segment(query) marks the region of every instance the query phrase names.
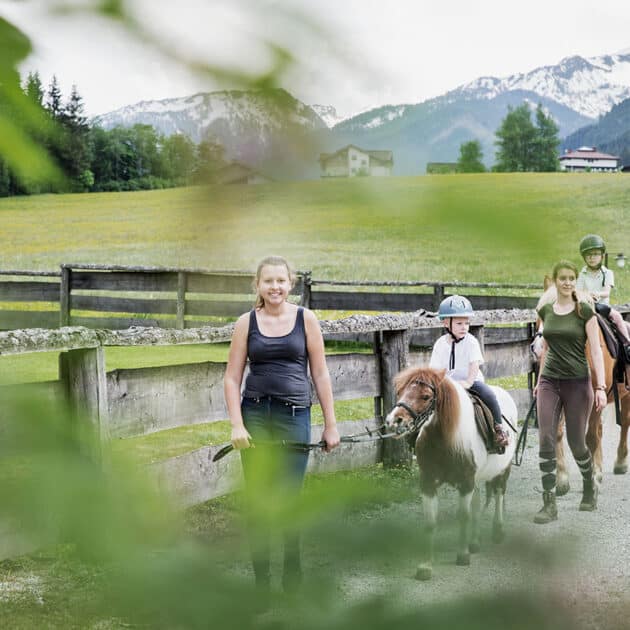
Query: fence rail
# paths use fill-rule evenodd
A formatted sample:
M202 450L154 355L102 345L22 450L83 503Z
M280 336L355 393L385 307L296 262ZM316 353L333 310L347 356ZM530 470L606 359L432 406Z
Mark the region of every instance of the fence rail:
M11 270L0 271L0 330L21 328L75 326L120 329L136 325L151 327L184 329L217 324L217 318L235 317L251 308L254 298L251 272L158 267L134 267L73 263L62 264L58 272ZM293 292L295 300L312 309L337 311L410 312L421 310L436 311L441 300L452 290L466 289L477 309L534 308L537 298L529 295L486 295L478 291L508 289L525 293L540 290L536 284L521 284L418 281L414 282L359 282L313 279L309 270L297 273L297 282ZM376 290L365 291L369 286Z

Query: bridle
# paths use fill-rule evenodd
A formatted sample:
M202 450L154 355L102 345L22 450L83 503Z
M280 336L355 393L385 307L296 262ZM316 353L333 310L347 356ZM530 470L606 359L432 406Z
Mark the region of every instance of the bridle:
M428 420L434 412L437 398L436 388L433 384L417 379L413 381L414 384L424 386L431 390L432 393L430 405L421 412L416 411L406 403L402 401L397 401L393 408L400 407L406 410L412 418L411 426L409 426L402 432L397 435L402 436L417 433L420 429Z

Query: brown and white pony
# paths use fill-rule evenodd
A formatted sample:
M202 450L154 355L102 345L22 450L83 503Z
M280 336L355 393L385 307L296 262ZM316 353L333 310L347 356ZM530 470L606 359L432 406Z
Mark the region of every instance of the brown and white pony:
M503 454L488 454L484 440L480 435L475 424L473 405L467 392L462 386L445 375L445 371L428 368L410 368L398 374L394 381L398 401L386 418L386 427L401 433L416 434L415 451L420 473L420 482L425 524L425 536L416 578L427 581L432 575L432 551L438 511L437 489L445 482L459 490L459 540L456 563L463 566L470 564L470 554L480 550L480 522L481 502L478 484L486 482L489 503L491 492L495 501L493 528L493 540L500 543L504 537L504 496L516 443L515 433L506 422L505 429L510 433L510 443ZM517 409L513 400L504 389L493 387L503 414L512 426L516 427Z
M630 393L625 387L623 383L617 383L615 379L615 370L616 360L611 356L604 339L602 332L598 328L601 349L603 356L607 398L610 405L614 400L614 388L616 386L620 405L621 431L614 468L614 474L626 474L628 467L627 459L628 455L627 437L630 426ZM601 416L603 410L598 412L593 404L588 422L586 441L593 458L594 467L597 480L601 483L602 477L602 423ZM559 424L556 447L557 467L557 479L556 494L560 496L566 494L570 488L566 460L563 443L564 427L564 416ZM556 299L555 287L551 278L545 276L544 287L545 291L538 304L538 308L547 303ZM539 360L542 350L542 323L539 318L536 323L536 335L531 345L534 356ZM587 343L586 354L590 366L591 360ZM594 372L591 368L592 379L594 388L596 386Z

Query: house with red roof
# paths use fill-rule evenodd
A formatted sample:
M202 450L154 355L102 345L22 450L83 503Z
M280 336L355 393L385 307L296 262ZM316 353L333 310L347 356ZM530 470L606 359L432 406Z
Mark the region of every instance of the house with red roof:
M620 157L611 155L597 151L596 147L588 147L584 146L576 150L566 150L564 154L559 157L561 171L578 172L582 172L586 171L593 172L617 172L619 168Z

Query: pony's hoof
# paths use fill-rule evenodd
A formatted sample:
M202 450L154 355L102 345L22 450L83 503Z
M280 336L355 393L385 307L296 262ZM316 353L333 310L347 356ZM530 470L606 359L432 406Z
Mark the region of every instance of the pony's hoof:
M622 474L626 474L628 469L628 465L626 464L615 464L613 471L615 475L616 474L620 475Z
M566 480L566 481L558 483L556 487L555 493L557 497L566 495L569 491L570 489L570 485L568 480Z
M474 554L479 553L480 551L480 544L478 543L470 543L469 546L469 553Z
M424 565L417 566L417 569L415 579L421 581L429 581L432 577L432 567Z
M603 480L603 475L601 471L599 472L597 472L594 476L598 484L601 484Z
M470 554L468 553L458 553L457 556L456 561L456 565L459 566L469 566L470 564Z
M493 543L498 544L502 543L505 539L505 532L503 528L501 527L494 527L492 533L492 539Z

